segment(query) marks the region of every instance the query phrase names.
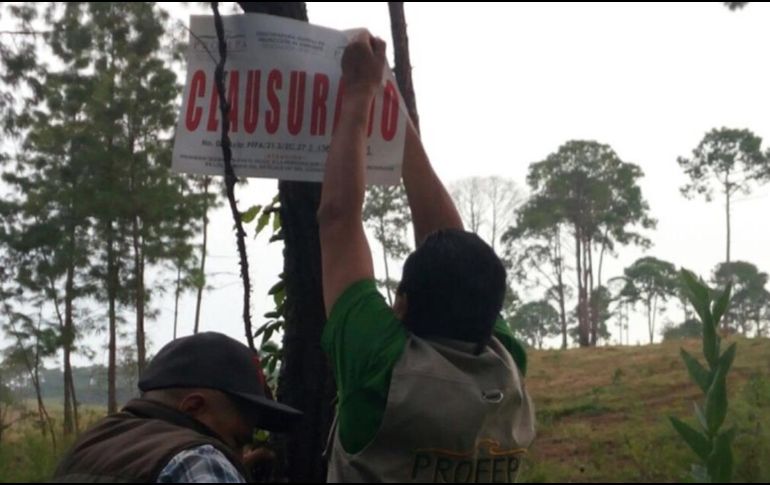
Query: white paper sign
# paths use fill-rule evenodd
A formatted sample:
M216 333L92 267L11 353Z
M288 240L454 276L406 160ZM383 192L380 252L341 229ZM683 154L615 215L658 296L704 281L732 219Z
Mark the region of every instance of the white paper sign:
M309 24L304 22L263 14L223 16L227 46L226 78L225 85L230 107L230 137L232 145L232 162L236 175L299 181L322 181L326 154L339 113L340 101L341 56L351 34ZM219 55L213 16L192 16L190 22L191 37L187 54L188 72L175 139L172 167L177 172L217 175L224 175L219 104L214 75ZM368 129L367 184L396 184L400 179L407 115L392 74L388 68L383 85L372 106Z

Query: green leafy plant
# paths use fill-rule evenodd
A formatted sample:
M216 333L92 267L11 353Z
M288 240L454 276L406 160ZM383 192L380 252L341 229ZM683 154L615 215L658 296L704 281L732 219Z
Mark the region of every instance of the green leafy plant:
M285 307L285 282L283 273L281 273L276 283L269 289L268 294L273 297L275 306L272 310L264 314L265 322L254 333L255 338L261 336L261 342L259 348L259 352L262 364L268 383L274 391L277 383L277 373L282 357L280 346L270 340L275 333L283 331ZM247 224L256 221L255 238L268 226L272 228L272 235L269 240L270 243L283 241L283 232L280 215L280 202L277 194L267 206L256 205L251 207L241 214L242 221Z
M705 395L704 404L695 403L695 413L700 430L674 417L669 418L675 429L700 460L699 464L693 465L692 472L696 481L706 483L730 483L733 467L732 445L736 432L735 426L724 431L723 427L727 415L728 405L726 383L727 376L736 354L736 343L731 344L725 352L721 354L721 339L718 333L719 323L729 306L731 295L731 284L721 292L713 291L690 271L682 270L681 275L685 293L703 325L703 354L707 366L702 365L700 361L681 348L681 355L690 376Z

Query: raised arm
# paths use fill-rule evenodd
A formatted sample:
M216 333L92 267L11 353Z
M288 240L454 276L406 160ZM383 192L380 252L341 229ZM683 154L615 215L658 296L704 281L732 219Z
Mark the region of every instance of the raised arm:
M359 280L374 277L372 258L363 227L362 210L365 193L365 165L368 117L371 104L382 81L382 76L385 65L385 43L366 32L354 38L344 51L342 59L342 81L345 87L339 123L333 135L327 158L321 198L318 214L322 267L322 282L326 312L328 316L338 298L348 286Z

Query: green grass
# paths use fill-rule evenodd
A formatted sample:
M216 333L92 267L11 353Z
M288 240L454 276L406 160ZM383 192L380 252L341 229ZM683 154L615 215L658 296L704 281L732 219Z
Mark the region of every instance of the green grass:
M57 433L55 449L49 433L43 434L36 420L32 418L15 425L4 434L0 446L0 483L37 482L46 482L51 478L59 459L74 441L74 437L62 437L61 432L62 403L47 402L46 406L54 422L54 426ZM81 408L80 419L82 424L81 428L89 426L106 414L103 409L91 406ZM26 403L29 409L36 409L34 402Z
M609 347L560 351L531 351L527 385L536 405L538 421L538 436L532 447L521 478L521 482L669 482L690 481L689 470L695 458L668 423L667 416L674 415L691 422L693 400L701 399L701 393L690 380L679 356L680 345L698 356L700 341L693 340L640 347ZM770 340L734 338L738 343L738 353L728 384L730 402L728 420L740 430L734 448L736 462L734 482L770 482L770 463L766 463L770 450Z

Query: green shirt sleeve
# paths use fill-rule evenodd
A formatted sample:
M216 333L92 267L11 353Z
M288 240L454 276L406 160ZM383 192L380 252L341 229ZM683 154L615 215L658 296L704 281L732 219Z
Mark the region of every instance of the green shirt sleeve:
M526 376L527 368L527 357L525 349L515 337L511 328L501 316L497 318L493 331L494 335L511 354L520 371L522 376Z
M392 371L405 348L407 332L383 297L378 291L374 280L362 280L351 285L338 299L333 306L322 336L322 347L331 360L338 391L338 422L341 444L348 453L356 453L362 450L374 437L379 429L386 405Z

